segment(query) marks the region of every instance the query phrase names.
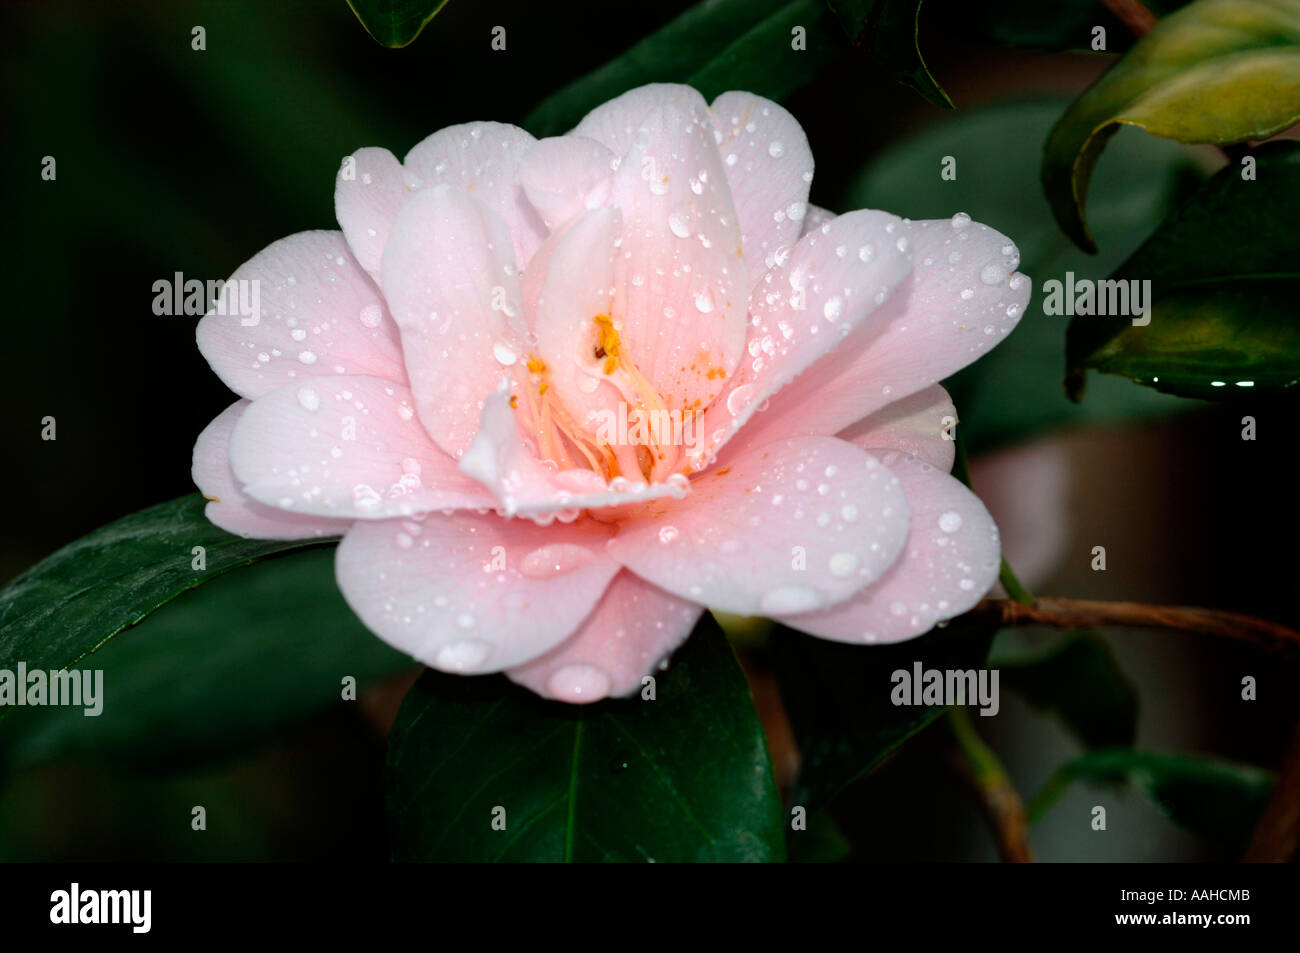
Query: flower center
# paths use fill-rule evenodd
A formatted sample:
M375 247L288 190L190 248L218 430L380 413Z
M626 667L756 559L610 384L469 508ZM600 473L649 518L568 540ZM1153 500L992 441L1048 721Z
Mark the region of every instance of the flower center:
M618 419L592 433L576 419L550 384L546 362L534 354L523 364L528 376L519 389L526 395L526 419L541 454L563 469L586 467L602 475L607 480L621 476L659 483L672 474L681 454L675 438L682 431L681 421L670 413L662 397L627 354L614 320L605 313L592 317L592 335L578 359L579 367L592 378L593 392L604 381L616 387L623 400ZM511 402L518 409L517 398Z

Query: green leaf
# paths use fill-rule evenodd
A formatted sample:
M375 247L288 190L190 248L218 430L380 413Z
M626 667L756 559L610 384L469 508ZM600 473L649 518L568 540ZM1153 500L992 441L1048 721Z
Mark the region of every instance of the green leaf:
M666 672L656 673L656 699L607 700L586 708L545 701L499 677L466 678L427 672L405 698L389 738L387 786L389 821L395 859L453 861L777 861L785 857L783 816L767 749L743 673L715 622L707 613ZM494 829L492 821L504 811L505 829Z
M704 0L602 66L546 98L531 111L522 124L537 137L556 135L571 129L589 110L635 87L652 82L674 82L692 85L709 100L730 89L744 90L780 101L832 65L846 47L832 16L820 0ZM806 50L792 49L794 27L806 29Z
M914 218L949 218L959 210L1011 237L1021 252L1020 270L1033 279L1034 293L1016 330L990 353L945 382L960 412L959 434L973 455L1060 428L1099 425L1187 409L1186 403L1109 377L1096 380L1084 405L1069 401L1061 387L1066 321L1041 311L1043 281L1064 276L1067 271L1095 280L1105 278L1165 216L1174 195L1194 176L1184 148L1131 130L1119 135L1098 172L1092 222L1105 243L1101 255L1088 256L1066 240L1057 227L1045 198L1024 185L1034 180L1042 145L1065 100L1008 103L962 111L886 149L866 165L843 195L826 198L833 209L881 208ZM956 179L940 179L942 159L951 156L956 162Z
M791 796L791 803L811 808L824 806L844 787L879 763L902 743L939 717L946 709L942 706L895 706L890 699L894 686L891 676L897 670L912 671L914 663L921 662L923 669L973 669L984 663L994 631L987 623L959 617L944 628L937 628L917 639L891 645L849 645L817 638L779 626L773 640L781 690L801 756L799 776Z
M865 48L896 81L915 90L933 104L948 109L954 109L952 101L928 70L919 47L919 20L922 0L826 0L827 5L835 12L842 27L855 47Z
M1131 783L1149 797L1164 814L1182 827L1228 845L1242 845L1247 841L1265 805L1273 784L1272 775L1260 769L1192 754L1175 754L1119 749L1088 752L1063 765L1051 787L1056 789L1072 780L1107 783Z
M1067 350L1073 394L1081 394L1084 371L1089 368L1123 376L1165 392L1185 396L1218 399L1290 388L1300 379L1300 323L1295 322L1295 302L1300 299L1300 236L1294 224L1300 215L1300 143L1278 141L1255 149L1256 179L1243 181L1241 166L1227 165L1170 216L1112 277L1124 281L1150 281L1151 307L1147 326L1133 326L1131 318L1076 315L1070 322Z
M988 665L1000 671L1000 686L1020 693L1033 707L1055 714L1088 748L1131 746L1136 736L1138 707L1137 691L1124 674L1108 644L1097 633L1072 635L1030 652L1008 652L999 641L995 646Z
M276 732L332 704L343 704L343 678L351 676L359 688L416 665L371 634L347 607L334 581L332 546L288 555L232 572L168 604L85 661L82 668L103 669L103 703L100 715L87 717L81 707L23 709L0 725L0 748L11 763L30 762L57 754L150 768L182 769L237 755L267 741Z
M446 4L449 0L347 0L349 6L370 35L384 47L399 48L410 44L433 18Z
M1118 124L1134 125L1154 135L1186 143L1232 143L1265 138L1300 120L1300 5L1292 0L1198 0L1157 23L1119 62L1072 104L1056 125L1043 151L1042 183L1062 230L1084 250L1095 251L1097 246L1085 223L1084 207L1093 167Z
M29 669L57 669L69 667L172 598L231 569L276 553L317 544L321 541L277 541L241 539L215 527L204 516L205 501L198 493L143 510L107 525L67 545L12 581L0 593L0 669L12 670L23 660ZM194 547L205 548L206 570L192 569Z

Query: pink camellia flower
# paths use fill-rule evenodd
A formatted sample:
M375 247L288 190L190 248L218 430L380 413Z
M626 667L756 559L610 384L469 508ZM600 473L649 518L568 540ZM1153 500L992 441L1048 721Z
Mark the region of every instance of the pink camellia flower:
M274 242L232 276L261 282L258 323L210 312L198 325L198 348L239 399L198 437L193 469L213 523L245 537L292 538L341 534L336 579L349 604L376 635L432 667L465 674L501 671L544 696L578 703L631 692L689 633L704 609L773 617L814 635L855 644L904 640L970 608L997 578L999 534L980 501L952 477L954 408L938 381L986 352L1014 327L1031 293L1012 242L966 216L915 222L870 209L834 217L806 205L814 162L801 126L776 103L733 91L708 104L691 87L652 84L597 107L568 135L539 141L514 126L478 122L437 131L399 161L385 149L363 148L342 165L334 195L341 232L309 231Z

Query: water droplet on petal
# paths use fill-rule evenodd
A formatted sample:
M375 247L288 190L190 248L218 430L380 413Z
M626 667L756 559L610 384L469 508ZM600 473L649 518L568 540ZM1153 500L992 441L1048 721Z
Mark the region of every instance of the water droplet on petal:
M835 554L830 558L828 566L830 574L838 578L846 578L853 575L858 569L860 561L856 555L850 552L840 552Z
M585 547L573 544L551 544L539 548L527 554L521 562L519 571L523 576L534 579L545 579L569 573L589 563L593 557L591 551Z
M439 649L435 657L435 666L443 670L457 672L479 667L486 661L491 652L491 646L484 642L472 640L463 640L446 644Z
M562 667L550 676L547 683L548 694L557 699L572 702L586 702L599 700L607 696L613 685L608 674L593 665L585 664L574 664Z
M504 342L496 342L493 348L493 352L496 359L502 366L510 366L516 363L518 356L511 347Z
M782 614L806 611L822 607L825 600L819 592L807 586L789 585L778 587L764 594L760 602L760 607L763 612L771 614Z

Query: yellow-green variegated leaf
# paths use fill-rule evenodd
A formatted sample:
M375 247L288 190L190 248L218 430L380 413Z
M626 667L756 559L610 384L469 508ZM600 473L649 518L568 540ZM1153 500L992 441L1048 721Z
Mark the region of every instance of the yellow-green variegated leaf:
M1112 68L1074 102L1057 123L1045 146L1042 169L1043 185L1061 228L1084 249L1097 250L1085 221L1084 208L1091 173L1107 141L1121 123L1136 126L1154 135L1186 143L1224 144L1266 138L1300 120L1300 0L1199 0L1162 20Z

